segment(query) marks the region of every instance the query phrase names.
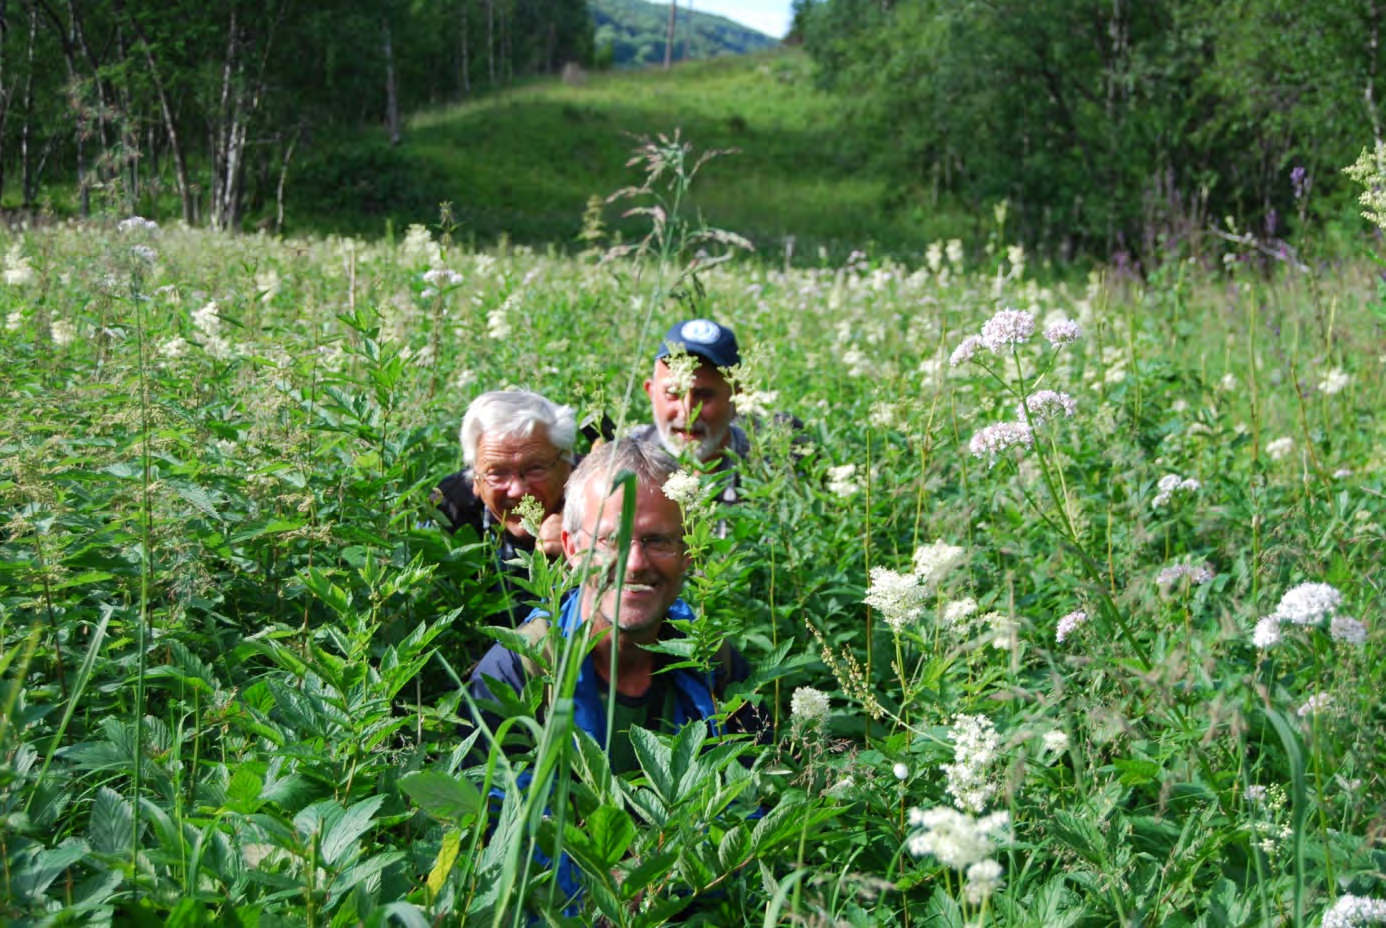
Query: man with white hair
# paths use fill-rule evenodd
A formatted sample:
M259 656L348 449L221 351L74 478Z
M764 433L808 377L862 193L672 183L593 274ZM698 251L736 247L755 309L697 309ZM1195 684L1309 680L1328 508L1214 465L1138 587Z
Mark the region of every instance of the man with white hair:
M469 404L459 433L466 468L444 479L432 493L432 502L447 519L451 533L470 525L480 539L495 538L498 573L504 578L519 551L539 551L553 558L561 553L560 532L565 483L573 467L577 425L573 409L559 405L532 391L507 390L486 392ZM520 502L527 496L538 502L543 514L537 539L531 535L519 512ZM517 615L512 609L512 625Z

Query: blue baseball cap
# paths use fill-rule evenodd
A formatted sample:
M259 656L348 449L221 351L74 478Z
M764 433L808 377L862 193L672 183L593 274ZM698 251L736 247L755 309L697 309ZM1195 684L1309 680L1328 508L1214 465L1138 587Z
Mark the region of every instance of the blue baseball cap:
M663 359L671 353L671 346L680 346L689 354L698 356L721 368L734 367L740 363L739 347L735 335L731 329L706 319L694 319L675 324L666 334L656 355L656 360Z

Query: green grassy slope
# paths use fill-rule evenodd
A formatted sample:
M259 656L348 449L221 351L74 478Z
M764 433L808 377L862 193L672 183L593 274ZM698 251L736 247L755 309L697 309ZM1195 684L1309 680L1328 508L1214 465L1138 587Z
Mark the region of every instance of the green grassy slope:
M679 131L698 148L737 148L741 153L709 163L695 186L696 204L710 223L751 236L764 255L781 253L787 236L794 236L800 253L824 243L838 251L874 241L909 250L923 245L906 230L883 220L879 206L888 191L834 157L841 105L813 89L808 59L794 50L780 50L759 55L685 63L670 69L594 74L575 87L555 81L530 84L482 101L416 115L409 123L403 148L388 156L408 164L371 165L371 187L390 186L391 172L408 171L408 179L394 178L402 193L362 211L359 197L337 196L338 211L323 211L320 198L301 205L293 214L296 224L380 233L387 212L395 224L437 221L436 203L450 200L462 225L458 235L483 243L505 234L515 241L572 247L587 199L639 182L637 171L625 167L635 136ZM353 184L341 179L335 186L347 191ZM618 221L614 207L607 220Z

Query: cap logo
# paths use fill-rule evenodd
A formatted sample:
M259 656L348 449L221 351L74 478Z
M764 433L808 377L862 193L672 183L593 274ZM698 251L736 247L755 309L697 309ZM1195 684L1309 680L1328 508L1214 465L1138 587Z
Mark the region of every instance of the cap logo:
M698 319L684 323L679 331L682 340L699 344L713 344L720 338L721 330L717 324L707 320Z

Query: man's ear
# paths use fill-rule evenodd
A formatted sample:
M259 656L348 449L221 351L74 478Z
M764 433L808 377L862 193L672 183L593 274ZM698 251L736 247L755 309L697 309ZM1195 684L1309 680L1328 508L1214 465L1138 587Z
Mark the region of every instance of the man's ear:
M575 536L565 528L560 532L560 540L563 552L570 567L577 567L584 553L578 549Z
M644 391L653 403L654 398L653 389L653 380L648 378L643 381L643 387Z

